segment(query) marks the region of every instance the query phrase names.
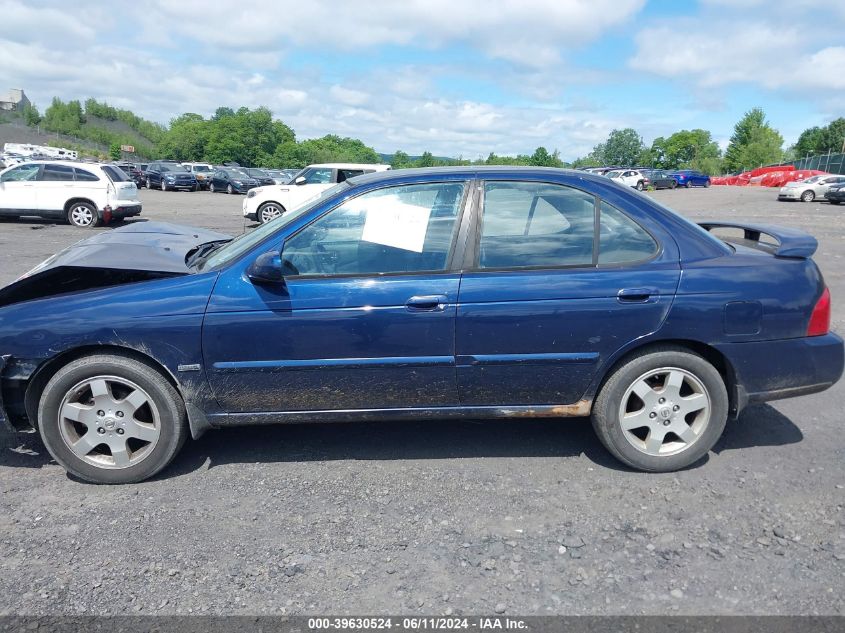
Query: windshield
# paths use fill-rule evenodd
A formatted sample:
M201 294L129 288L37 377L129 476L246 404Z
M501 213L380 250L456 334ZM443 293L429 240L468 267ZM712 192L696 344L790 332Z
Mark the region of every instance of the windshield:
M196 172L207 172L211 171L210 167L206 165L197 165L193 166L193 171Z
M230 169L221 170L229 177L235 179L239 179L248 178L247 174L238 170Z
M265 178L269 177L267 173L260 169L249 169L247 173L251 176L254 177L260 177Z
M216 251L200 266L201 270L216 268L226 264L249 250L257 244L327 199L350 186L347 182L343 182L323 191L298 207L262 225L251 232L238 236Z
M161 165L161 172L186 172L187 170L182 164L178 164Z
M616 171L611 171L606 173L605 175L610 178L614 178L620 176L622 172L618 170L614 170Z

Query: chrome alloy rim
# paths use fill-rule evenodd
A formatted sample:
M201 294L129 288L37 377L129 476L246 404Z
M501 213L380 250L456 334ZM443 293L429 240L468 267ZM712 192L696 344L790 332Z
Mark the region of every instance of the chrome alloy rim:
M282 210L275 204L270 203L263 206L261 212L261 216L262 222L266 222L271 220L282 215Z
M710 422L711 412L711 397L703 383L692 373L676 367L663 367L646 373L637 378L625 392L619 408L619 421L625 437L632 446L649 456L666 456L678 454L690 448L702 435Z
M74 225L84 227L90 226L94 220L94 215L90 208L84 205L74 205L71 210L71 220Z
M66 445L77 457L94 466L107 469L121 469L136 465L150 455L160 438L161 422L159 413L152 399L145 391L132 381L114 376L97 376L82 381L68 391L60 405L58 414L61 436Z

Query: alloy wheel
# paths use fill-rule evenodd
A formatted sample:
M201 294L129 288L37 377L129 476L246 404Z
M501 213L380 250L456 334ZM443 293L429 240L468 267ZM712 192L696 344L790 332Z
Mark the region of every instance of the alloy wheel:
M618 418L625 437L632 446L647 455L660 456L674 455L689 449L702 435L710 422L711 412L711 397L703 382L689 371L675 367L663 367L641 375L627 389L620 404Z
M86 228L92 226L95 220L95 216L90 206L79 204L73 206L70 211L69 217L72 224L78 227L84 227Z
M267 203L261 207L260 214L260 219L261 223L265 223L277 217L281 216L283 212L281 208L277 205L273 203Z
M143 460L152 452L161 435L161 418L152 398L145 391L132 381L114 376L96 376L81 382L68 391L58 409L60 434L66 446L81 460L99 468L122 469L136 464Z

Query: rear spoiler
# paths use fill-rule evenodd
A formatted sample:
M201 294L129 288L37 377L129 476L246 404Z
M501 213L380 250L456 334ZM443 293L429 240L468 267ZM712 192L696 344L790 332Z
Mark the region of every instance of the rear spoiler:
M817 240L809 234L799 230L775 225L731 222L700 222L700 226L708 231L719 228L731 228L744 230L744 239L740 241L746 245L770 252L776 257L795 258L809 258L816 252L818 244ZM763 235L768 236L775 243L770 243L769 240L761 241Z

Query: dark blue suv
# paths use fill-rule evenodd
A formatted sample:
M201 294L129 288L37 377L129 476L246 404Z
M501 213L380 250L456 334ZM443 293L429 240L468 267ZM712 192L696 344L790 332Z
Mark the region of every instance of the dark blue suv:
M781 227L738 223L694 225L645 196L600 176L554 168L464 168L391 171L359 176L333 186L308 203L235 238L201 229L147 222L102 233L63 250L0 292L0 424L19 430L35 427L55 460L79 478L108 484L141 481L166 467L190 433L195 439L208 430L247 424L357 420L412 420L456 417L505 418L589 416L602 443L625 465L647 471L671 471L701 460L747 403L814 393L834 385L843 371L843 341L830 331L830 295L812 258L817 241L806 233ZM711 232L731 229L742 237L720 239Z

